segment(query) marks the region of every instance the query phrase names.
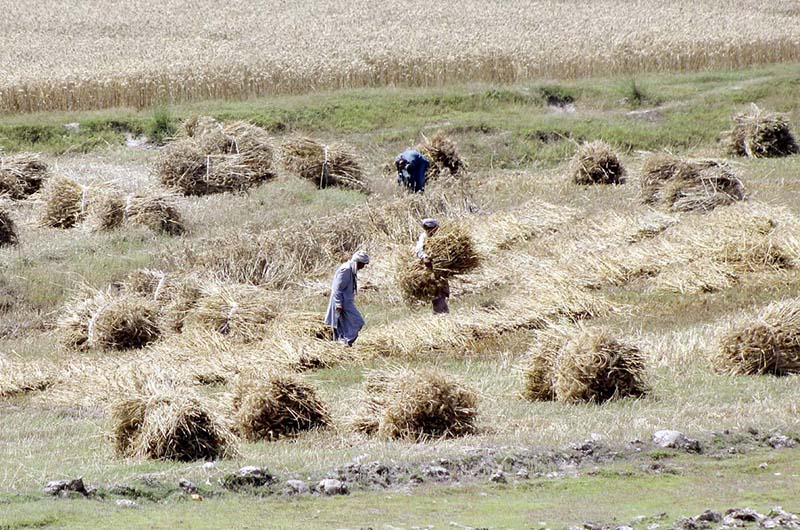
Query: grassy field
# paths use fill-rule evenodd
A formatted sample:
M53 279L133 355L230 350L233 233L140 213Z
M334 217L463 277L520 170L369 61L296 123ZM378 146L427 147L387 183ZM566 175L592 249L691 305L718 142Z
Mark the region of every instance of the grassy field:
M84 183L103 178L128 191L152 189L159 185L150 169L159 152L124 147L124 132L136 135L176 127L181 119L196 114L254 121L280 137L299 131L353 144L363 156L372 195L334 189L322 190L287 174L248 193L178 199L189 233L177 240L133 228L98 235L79 228L67 231L38 227L39 202L35 199L11 206L20 228L21 246L0 250L0 352L0 384L33 368L69 372L72 378L44 391L6 397L0 403L0 528L168 527L182 521L193 527L215 527L233 514L260 518L273 513L272 527L446 526L451 521L475 527L516 528L572 524L591 518L624 522L666 511L671 518L745 503L764 508L776 502L797 512L796 450L721 459L672 455L682 472L658 477L642 474L635 461L572 479L492 486L480 482L375 493L358 492L346 499L255 500L246 494L207 499L201 504L170 500L127 513L108 502L43 500L38 492L48 480L78 476L102 487L150 478L170 485L182 477L213 484L225 473L247 464L263 465L283 477L316 477L351 461L418 463L494 450L561 447L596 434L611 445L649 439L655 429L677 429L701 438L715 430L800 433L798 379L716 375L708 365L718 338L741 313L751 314L773 300L800 296L798 228L800 212L800 156L771 160L733 159L732 166L748 188L749 202L704 214L661 213L639 203L639 172L645 151L665 149L687 156L724 157L719 134L731 126L730 115L755 104L800 118L800 81L794 65L676 75L647 75L554 83L524 83L501 87L479 84L446 88L364 89L249 101L185 104L157 111L117 110L20 115L0 118L0 144L10 151L41 150L54 171ZM114 456L105 409L111 380L126 367L145 369L158 354L68 351L57 343L55 322L63 306L82 285L100 289L141 267L178 268L187 250L208 248L223 239L277 228L291 233L298 220L315 220L324 227L334 214L356 217L367 208L379 209L400 196L386 167L398 151L441 128L456 140L471 169L464 184L433 183L427 195L448 197L453 205L441 217L462 221L483 244L490 258L483 272L454 287L451 316L431 327L427 308L402 305L392 281L394 258L413 243L413 236L394 247L377 238L368 242L374 263L364 271L359 305L368 320L362 343L390 339L397 354L377 357L357 346L357 360L305 373L330 407L335 426L291 440L241 444L239 458L221 461L211 473L200 465L123 459ZM646 398L588 405L524 401L520 371L538 332L521 330L485 339L452 340L480 320L482 308L507 304L525 298L527 312L549 314L563 305L596 308L597 316L582 325L608 328L645 351L652 391ZM366 370L400 365L435 366L460 377L480 392L478 432L466 438L418 443L376 440L353 432L349 424ZM789 266L743 269L710 293L693 284L694 262L713 255L715 238L750 244L737 230L751 219L771 219L777 226L768 243L780 246L790 258ZM630 178L622 186L584 188L570 183L566 163L579 141L605 138L620 150ZM280 292L287 309L324 310L325 290L336 262L331 259L303 275ZM193 350L188 364L204 366L223 354L246 363L269 355L273 342L261 350ZM515 217L525 236L506 245L497 244L496 222L509 214ZM672 226L633 245L628 241L643 225L666 218ZM225 384L203 388L204 395L224 402ZM779 476L758 469L764 459L774 459ZM77 134L62 129L68 121L82 124ZM189 368L164 362L164 368L180 373ZM572 106L547 105L556 96ZM457 205L464 201L479 206L467 211Z
M394 2L309 2L289 8L278 2L261 3L258 9L243 1L221 3L208 0L189 6L179 1L92 2L20 3L9 0L0 3L6 25L0 48L3 79L0 83L0 110L10 112L89 109L125 106L145 108L158 104L215 99L241 99L280 93L303 93L342 88L402 86L436 86L465 81L516 82L545 77L564 78L663 71L690 71L800 60L796 7L767 5L756 0L671 2L607 0L587 2L538 1L521 3L493 2L489 8L482 2L435 5L417 0Z

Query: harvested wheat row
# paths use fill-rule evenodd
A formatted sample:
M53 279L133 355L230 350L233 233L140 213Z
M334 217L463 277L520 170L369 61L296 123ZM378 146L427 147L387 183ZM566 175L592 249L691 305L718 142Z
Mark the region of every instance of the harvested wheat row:
M436 371L407 368L369 374L364 387L363 409L353 423L357 430L366 434L373 434L386 439L424 440L448 437L456 437L474 433L478 399L477 394L458 380Z
M190 388L150 382L127 390L111 407L112 432L116 451L118 456L182 461L211 460L233 456L235 452L235 437L213 405Z
M186 326L217 332L243 342L250 342L265 337L273 320L277 314L279 302L273 294L254 286L248 285L211 282L202 287L199 297L186 320Z
M48 166L39 158L39 154L25 153L8 156L0 156L0 196L6 195L12 199L23 199L39 191L48 176Z
M198 300L201 296L201 280L191 275L170 274L163 271L143 269L131 272L122 286L125 292L151 300L158 306L160 326L163 330L167 330L180 333L183 329L186 319L196 305Z
M301 432L331 425L331 420L327 408L318 396L314 387L291 374L272 371L242 379L237 383L233 396L233 407L235 414L237 430L248 440L276 440L281 438L295 436Z
M763 308L755 318L742 318L740 323L721 338L718 352L713 359L713 363L718 371L738 375L759 375L768 374L780 376L800 373L800 300L790 299L772 303Z
M105 349L132 349L141 348L157 339L161 333L157 322L158 312L156 305L152 301L107 290L98 292L89 298L75 300L67 304L58 322L58 327L62 334L61 338L64 345L75 350Z
M570 162L569 169L575 183L580 185L601 184L618 184L624 182L625 170L620 161L618 156L608 144L600 140L582 144L576 152Z
M299 311L292 311L281 316L277 325L288 334L302 337L329 341L333 341L333 332L332 328L324 323L324 318L322 313Z
M361 166L351 148L340 144L327 145L313 139L305 137L296 137L286 140L281 146L282 158L285 169L290 172L312 182L319 188L325 188L329 186L337 186L365 192L369 190L363 179L363 173Z
M466 164L461 157L457 146L454 141L441 130L439 130L429 139L423 136L423 141L416 149L429 161L430 165L427 174L427 179L432 180L442 175L446 169L453 176L461 174L466 168Z
M92 204L88 218L89 225L96 231L113 230L127 224L144 226L156 232L171 235L180 235L184 233L185 229L182 218L175 204L173 196L153 195L149 196L135 195L124 196L117 193L106 193Z
M719 206L728 205L746 198L744 186L725 163L711 160L687 160L663 153L656 153L647 157L642 168L641 188L643 203L657 205L671 211L685 212L692 211L709 211Z
M728 151L734 155L753 158L780 157L795 154L800 150L796 138L792 132L787 118L783 115L765 112L760 109L754 104L750 113L734 115L734 128L728 135Z
M15 245L18 243L18 237L15 223L8 211L0 207L0 247Z
M57 377L52 368L52 363L22 362L10 360L0 354L0 399L45 390L57 382Z
M644 356L637 347L618 341L605 331L576 330L560 338L546 338L534 349L524 370L525 388L523 395L531 400L553 399L563 402L587 402L600 403L617 398L642 396L648 392Z

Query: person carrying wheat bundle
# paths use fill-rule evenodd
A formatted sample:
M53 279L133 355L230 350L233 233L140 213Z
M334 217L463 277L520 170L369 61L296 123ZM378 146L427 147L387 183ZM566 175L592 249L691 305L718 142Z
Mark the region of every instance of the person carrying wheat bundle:
M398 184L403 186L410 191L416 193L420 193L424 191L426 180L426 174L430 163L418 150L408 149L396 157L395 161L395 165L397 172L397 180Z
M427 218L420 221L423 231L420 235L414 250L415 256L420 259L426 268L432 269L433 265L432 261L426 253L424 249L428 237L433 235L439 230L439 224L438 220L431 218ZM450 295L449 284L446 278L441 278L441 282L432 301L433 314L445 314L449 313L448 299Z
M349 261L339 266L333 278L329 303L324 323L332 327L334 339L344 346L353 346L365 322L355 303L355 296L357 292L357 277L358 271L364 268L371 261L365 251L357 251Z

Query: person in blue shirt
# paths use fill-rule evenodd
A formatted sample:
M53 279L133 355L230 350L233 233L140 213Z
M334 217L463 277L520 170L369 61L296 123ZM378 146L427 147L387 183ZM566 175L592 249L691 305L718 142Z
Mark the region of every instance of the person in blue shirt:
M426 173L431 163L417 150L409 149L397 156L395 160L395 164L397 171L397 180L398 184L402 185L414 193L423 192L426 181Z

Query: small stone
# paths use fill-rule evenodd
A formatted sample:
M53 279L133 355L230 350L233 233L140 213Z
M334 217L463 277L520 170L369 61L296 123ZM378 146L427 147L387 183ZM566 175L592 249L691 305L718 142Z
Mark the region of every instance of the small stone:
M662 430L654 433L653 440L659 447L664 448L683 449L692 452L699 452L700 448L699 441L689 439L682 432L671 430Z
M759 469L766 469L768 466L769 465L765 462L763 462L758 465Z
M54 496L58 495L67 494L71 492L76 492L87 496L87 491L83 482L82 478L77 478L79 479L52 481L47 483L43 491L45 494L54 495Z
M188 493L197 493L197 486L192 482L187 479L183 478L178 482L179 487Z
M431 465L429 466L423 466L423 471L427 476L439 479L449 478L450 473L445 467L437 465Z
M237 489L245 487L262 487L271 484L274 480L273 476L266 469L253 466L247 466L240 468L237 472L225 476L222 480L223 487L230 489Z
M722 521L722 516L719 512L712 510L707 510L693 518L697 521L708 522L712 522L717 523Z
M616 526L616 530L634 530L633 527L626 525L621 525L617 527Z
M190 498L195 501L202 501L203 499L203 498L200 494L194 493L190 495Z
M516 471L516 477L520 479L525 480L529 478L529 472L527 468L521 468Z
M305 481L292 479L287 481L287 488L289 493L294 494L304 494L309 493L310 489Z
M768 438L767 442L771 447L775 449L792 448L796 446L796 443L793 439L783 435L775 434Z
M507 483L507 480L505 474L501 471L497 471L490 477L490 481L494 483L499 483L503 484Z
M67 131L71 133L77 133L80 131L81 127L80 123L76 122L70 122L72 123L67 123L63 125L63 128Z
M317 486L317 491L326 495L332 496L335 495L344 495L348 494L348 489L345 483L336 479L323 479Z
M119 499L115 501L115 503L118 507L125 508L134 508L138 507L138 505L135 501L127 499Z

